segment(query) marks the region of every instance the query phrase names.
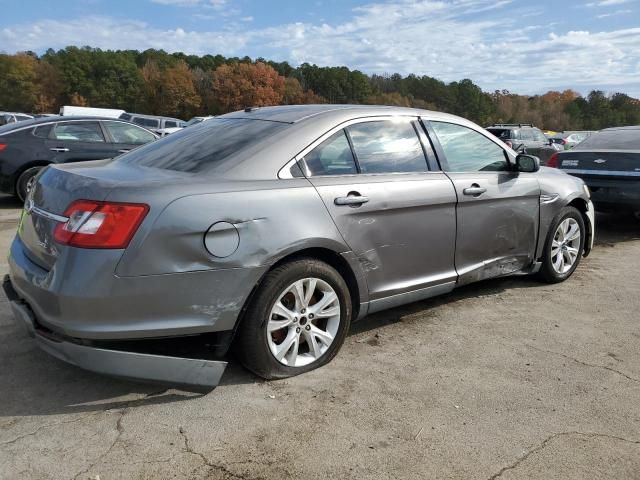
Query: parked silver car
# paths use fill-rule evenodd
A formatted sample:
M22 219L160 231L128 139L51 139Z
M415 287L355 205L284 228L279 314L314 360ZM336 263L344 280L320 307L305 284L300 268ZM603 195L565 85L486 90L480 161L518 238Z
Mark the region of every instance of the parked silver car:
M321 105L249 109L212 119L110 160L51 166L39 175L29 195L10 254L10 275L4 285L14 312L45 350L68 362L103 373L193 385L215 385L224 371L226 349L232 344L246 367L264 378L280 378L302 373L328 363L340 349L352 322L374 312L445 293L470 282L509 274L536 273L546 282L565 281L592 247L594 232L593 208L583 181L555 169L540 168L537 157L518 155L479 126L453 115L396 107ZM218 358L181 358L134 350L132 340L204 336Z

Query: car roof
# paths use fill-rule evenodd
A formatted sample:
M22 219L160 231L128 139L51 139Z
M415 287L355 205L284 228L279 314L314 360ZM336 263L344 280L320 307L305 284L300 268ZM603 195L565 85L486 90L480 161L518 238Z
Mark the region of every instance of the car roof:
M636 125L636 126L613 127L604 129L600 131L614 131L621 130L625 131L630 130L640 130L640 125Z
M180 122L184 121L184 120L172 117L161 116L157 115L141 114L128 112L124 112L124 113L133 117L143 118L154 119L163 119L167 120L180 121Z
M84 121L88 120L99 121L115 121L127 123L133 123L126 120L117 118L109 117L85 116L56 116L54 117L50 117L36 118L13 123L8 124L0 127L0 134L2 134L16 131L31 128L43 124L49 124L72 121ZM132 124L146 130L143 126Z
M321 105L296 105L248 108L243 111L232 112L215 118L241 118L273 121L293 124L321 116L325 118L331 117L342 118L346 115L355 117L362 116L385 116L389 115L420 116L427 116L434 119L455 119L460 120L462 118L449 114L414 108L389 106L355 105L337 105L323 104Z

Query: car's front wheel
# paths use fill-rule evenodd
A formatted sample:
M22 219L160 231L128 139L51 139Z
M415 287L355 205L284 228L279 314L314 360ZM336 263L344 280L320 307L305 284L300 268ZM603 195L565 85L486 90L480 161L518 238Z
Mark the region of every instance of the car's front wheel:
M337 353L343 343L349 328L352 311L349 289L341 275L330 265L314 259L299 259L276 268L267 274L247 309L236 340L236 350L240 359L247 369L266 379L284 378L309 371L328 363Z
M549 283L556 283L564 281L571 276L579 264L583 253L586 234L584 219L581 213L575 207L565 207L557 214L552 223L546 240L540 273L540 278Z

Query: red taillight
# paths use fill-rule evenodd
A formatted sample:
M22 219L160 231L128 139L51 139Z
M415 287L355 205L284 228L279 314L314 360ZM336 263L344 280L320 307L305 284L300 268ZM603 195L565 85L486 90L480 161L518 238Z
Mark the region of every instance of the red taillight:
M553 153L549 159L546 165L546 166L554 168L558 168L559 154L557 153Z
M7 144L1 143L0 144L0 152L5 150L7 146Z
M134 234L149 210L149 205L108 202L99 202L87 200L79 200L72 203L63 214L69 218L67 222L58 224L55 229L54 238L60 244L83 248L94 248L117 249L126 248Z

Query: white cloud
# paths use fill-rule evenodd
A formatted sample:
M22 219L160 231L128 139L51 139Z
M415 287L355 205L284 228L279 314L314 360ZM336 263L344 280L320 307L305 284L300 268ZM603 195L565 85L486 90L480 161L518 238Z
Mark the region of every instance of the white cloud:
M587 3L588 8L589 7L602 7L618 5L625 4L630 2L634 0L602 0L600 1Z
M167 30L155 28L146 23L105 17L92 17L61 21L45 20L28 25L9 26L0 30L0 44L5 51L30 50L41 51L49 47L59 48L69 45L90 45L101 48L124 49L158 48L195 54L218 53L230 56L260 56L276 60L288 60L295 64L306 62L322 65L344 65L370 73L394 72L424 74L448 81L469 78L487 90L506 88L520 93L534 93L554 88L621 90L640 97L640 28L596 32L586 31L567 31L548 33L559 26L536 23L527 28L513 11L514 5L506 1L484 0L392 0L358 7L344 22L299 22L258 29L247 28L247 22L228 22L216 31L190 31L183 25Z

